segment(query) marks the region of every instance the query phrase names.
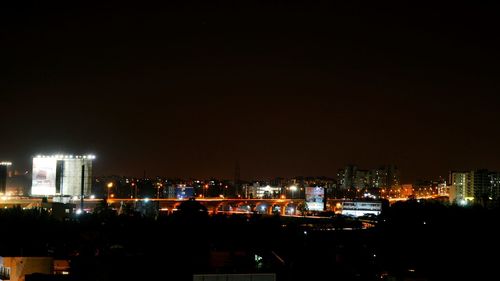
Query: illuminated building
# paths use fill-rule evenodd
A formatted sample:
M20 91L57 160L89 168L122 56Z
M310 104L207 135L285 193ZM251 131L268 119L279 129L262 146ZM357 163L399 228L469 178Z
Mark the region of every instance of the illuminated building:
M271 187L270 185L262 186L258 183L259 182L253 184L253 186L248 186L244 189L248 192L248 197L251 198L263 198L267 199L274 198L278 198L280 195L282 190L281 187Z
M91 194L92 174L92 162L96 157L92 155L79 156L67 155L52 155L50 156L38 156L33 158L33 164L32 185L31 194L35 196L49 196L60 195L79 196L83 193L84 197ZM82 189L83 182L83 191Z
M496 172L492 172L485 169L478 169L478 170L463 172L458 172L454 171L450 172L450 202L465 205L470 201L480 204L486 204L487 201L491 200L495 200L500 197L500 173Z
M412 184L405 184L401 185L401 191L398 197L408 198L409 197L413 195L413 191L414 189Z
M345 190L350 188L354 188L354 175L357 169L357 167L353 165L347 165L344 169L340 169L337 174L339 187Z
M490 195L493 200L496 200L500 198L500 172L493 172L489 174L490 184Z
M380 168L371 170L369 177L369 183L370 187L375 188L392 188L400 186L400 174L398 168L394 165L388 165L386 166L381 166Z
M346 201L342 202L342 215L353 216L357 217L367 215L367 214L378 215L381 213L382 209L382 203L380 202L374 202L354 201Z
M443 183L439 183L437 189L437 194L440 196L449 196L449 186L447 186L446 182L441 182Z
M4 194L6 193L6 189L8 170L8 166L12 165L11 164L10 162L0 162L0 194Z
M354 189L377 188L375 189L384 188L389 188L398 187L400 184L400 174L398 168L394 165L383 166L377 169L367 170L362 170L354 165L347 165L344 169L340 169L337 174L338 182L338 186L342 189Z
M474 200L474 195L473 180L470 172L466 172L452 171L449 176L449 180L451 184L450 191L450 202L454 202L462 205L466 205L468 201Z
M193 187L187 187L186 185L180 184L182 185L178 185L175 189L175 198L179 200L183 200L188 199L195 196L194 189Z

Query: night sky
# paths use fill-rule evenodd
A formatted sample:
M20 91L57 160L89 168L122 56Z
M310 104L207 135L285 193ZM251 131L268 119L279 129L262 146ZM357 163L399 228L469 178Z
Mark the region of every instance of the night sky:
M499 11L496 7L459 1L446 5L417 1L413 4L373 1L344 1L340 4L318 1L173 1L165 7L119 1L103 4L98 1L83 1L81 5L50 1L37 1L0 7L0 110L3 120L0 135L0 159L13 161L17 170L30 169L30 156L42 153L96 153L95 174L142 175L144 170L151 176L233 178L236 160L240 163L242 179L303 176L334 176L338 168L353 162L363 168L374 168L386 162L399 165L404 181L445 176L450 169L486 168L500 170L500 148Z

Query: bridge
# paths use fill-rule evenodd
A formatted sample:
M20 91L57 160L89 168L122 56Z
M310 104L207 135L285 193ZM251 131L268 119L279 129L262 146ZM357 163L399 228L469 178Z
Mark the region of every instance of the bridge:
M284 215L299 215L300 206L305 204L305 199L292 199L288 198L266 199L232 198L224 198L216 197L214 198L196 198L196 201L204 205L211 214L222 213L250 213L269 214L278 213ZM153 206L157 208L162 212L171 213L177 210L181 203L188 200L155 198L148 199L120 198L108 198L107 203L114 209L119 210L126 205L139 206ZM44 207L41 198L31 197L0 197L0 208L2 209L17 206L27 209L38 207ZM341 209L344 199L327 199L326 207L325 211L337 211ZM97 206L103 202L103 199L84 199L84 211L88 212L92 212ZM400 201L408 200L406 198L391 198L390 204ZM80 204L80 200L69 200L69 203L75 204L75 208L79 208ZM53 203L52 198L48 198L48 203Z
M289 215L295 215L299 214L300 206L305 204L305 199L289 199L285 198L273 199L225 198L197 198L196 201L204 205L211 214L222 213L249 213L270 214L277 213ZM152 199L116 198L108 198L107 203L113 208L118 210L126 205L155 206L161 211L171 213L177 210L181 203L187 200L173 199ZM0 208L9 208L17 206L27 209L44 206L41 198L31 197L2 197L0 200ZM90 212L94 210L104 199L84 199L84 210ZM335 211L343 200L339 199L328 199L326 206L326 210ZM74 204L77 209L80 205L80 200L69 200L69 203ZM52 198L48 198L48 203L54 202Z
M248 199L240 198L236 199L220 198L197 198L196 201L205 206L210 214L223 213L253 213L268 214L277 213L291 215L295 215L299 213L300 206L305 204L305 199ZM113 198L108 200L108 202L113 208L118 209L125 204L135 204L139 203L144 206L146 204L156 204L160 210L170 213L176 211L179 206L186 200L172 199L117 199Z

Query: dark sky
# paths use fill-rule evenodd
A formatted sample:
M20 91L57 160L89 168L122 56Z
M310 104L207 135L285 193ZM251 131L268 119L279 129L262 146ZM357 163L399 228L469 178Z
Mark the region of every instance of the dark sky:
M199 3L170 1L165 7L119 1L103 4L98 1L85 1L80 4L49 1L24 2L0 8L0 111L3 121L0 140L0 160L12 160L17 169L30 169L30 156L40 153L95 153L98 157L95 163L96 174L141 175L144 169L150 175L233 178L236 160L240 162L242 179L268 178L276 176L317 175L334 176L338 168L351 163L370 169L386 162L400 166L404 181L445 176L449 169L487 168L500 170L500 152L499 13L497 7L460 0L447 5L418 1L414 4L378 1L340 1L335 5L329 1L203 1Z

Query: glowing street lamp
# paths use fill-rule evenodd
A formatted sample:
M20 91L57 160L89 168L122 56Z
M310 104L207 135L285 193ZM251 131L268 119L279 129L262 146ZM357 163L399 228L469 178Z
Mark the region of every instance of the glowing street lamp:
M292 192L292 197L291 195L292 199L294 199L294 194L296 190L297 192L298 188L298 187L294 185L290 186L289 188Z
M204 196L202 197L206 198L207 197L209 185L207 184L206 183L203 187L203 194Z
M110 195L110 192L113 187L113 182L109 182L107 185L107 196L109 199Z
M132 188L135 188L135 194L135 198L137 198L137 184L134 182L131 183ZM131 198L133 198L134 196L134 194L131 194Z
M160 197L160 190L163 185L161 183L157 183L157 199L161 198Z

